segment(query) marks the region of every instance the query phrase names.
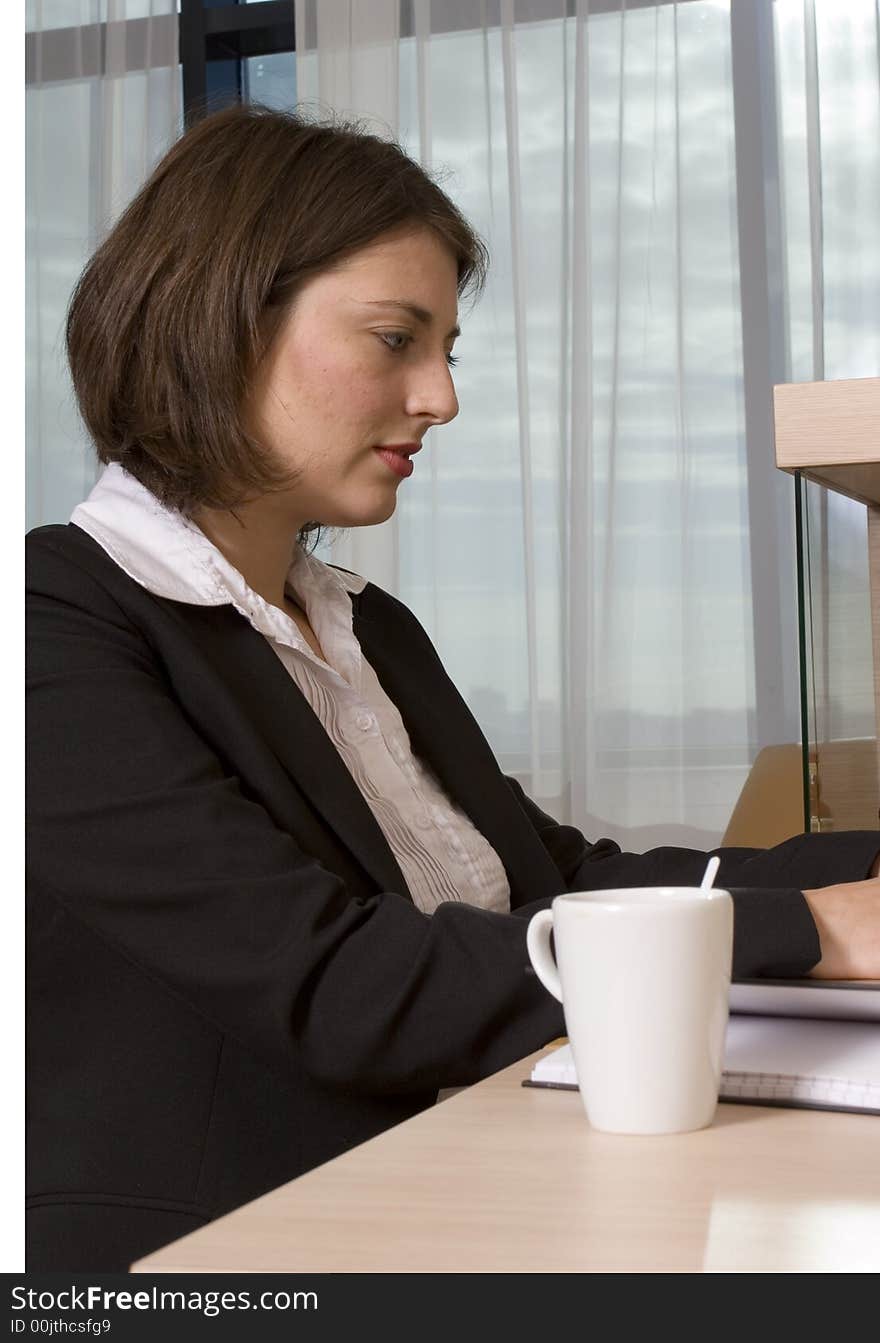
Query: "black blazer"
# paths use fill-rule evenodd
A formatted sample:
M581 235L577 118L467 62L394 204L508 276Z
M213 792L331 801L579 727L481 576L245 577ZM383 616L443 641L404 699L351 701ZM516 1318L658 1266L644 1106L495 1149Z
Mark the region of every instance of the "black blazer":
M438 1088L473 1083L564 1032L562 1011L530 971L525 946L526 918L563 890L699 881L706 855L677 848L631 856L552 821L505 777L418 621L397 600L371 585L353 599L355 634L409 730L413 746L501 856L511 886L512 917L446 902L429 919L414 907L393 854L329 738L269 646L231 606L206 608L155 597L131 579L80 528L42 527L28 536L28 1162L28 1269L113 1270L431 1105ZM820 955L816 933L799 887L866 876L880 836L803 836L769 852L725 852L718 883L734 888L736 973L803 973Z

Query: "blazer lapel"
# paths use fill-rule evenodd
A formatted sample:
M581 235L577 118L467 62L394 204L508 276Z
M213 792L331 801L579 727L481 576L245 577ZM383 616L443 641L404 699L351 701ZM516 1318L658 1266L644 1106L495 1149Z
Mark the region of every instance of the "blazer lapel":
M399 605L369 583L360 595L353 597L354 629L364 653L405 722L414 752L432 767L448 793L497 852L505 868L516 904L564 892L564 879L506 783L480 727L444 669L431 642L414 617L403 621Z
M451 799L456 802L497 852L505 868L515 905L563 892L563 878L505 781L481 730L446 673L428 637L414 617L402 618L399 605L370 585L352 598L354 631L367 658L404 720L414 752L434 770ZM191 607L168 602L182 612L189 632L196 637L207 659L307 799L381 889L399 892L411 898L402 872L376 820L321 723L266 641L232 607Z
M407 885L396 859L365 800L323 726L266 641L231 607L178 607L186 613L186 622L212 665L301 791L382 890L396 891L409 897Z

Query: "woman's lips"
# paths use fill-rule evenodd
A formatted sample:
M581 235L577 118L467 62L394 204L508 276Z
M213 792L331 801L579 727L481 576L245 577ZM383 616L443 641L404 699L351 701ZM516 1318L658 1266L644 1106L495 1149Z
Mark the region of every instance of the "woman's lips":
M408 478L412 473L414 468L410 456L419 450L420 444L407 444L390 447L376 447L374 451L399 478Z

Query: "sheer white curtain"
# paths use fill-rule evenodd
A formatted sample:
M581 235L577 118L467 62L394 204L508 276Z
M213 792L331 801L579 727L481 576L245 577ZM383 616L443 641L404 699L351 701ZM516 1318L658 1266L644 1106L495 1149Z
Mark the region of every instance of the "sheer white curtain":
M372 567L369 535L356 536L355 566L393 587L423 618L505 767L557 815L636 847L672 841L712 844L720 835L753 753L755 690L729 9L715 0L642 4L507 0L402 5L366 7L337 0L297 0L298 96L345 113L378 114L444 185L489 242L494 264L485 298L464 319L457 380L462 412L420 460ZM372 91L367 67L398 53L399 114L388 108L389 76ZM363 31L366 12L384 16L376 30ZM797 733L795 684L790 737Z
M880 376L880 7L875 0L851 0L844 6L825 0L776 0L774 10L779 92L779 131L783 167L782 209L787 381ZM810 741L815 742L876 736L866 509L844 496L807 483L803 496L809 543L806 550L813 578L809 626L814 656L808 703Z
M180 68L178 62L177 0L29 0L26 11L27 241L27 526L64 521L95 479L95 456L79 423L64 356L63 325L70 292L83 265L121 209L181 130Z

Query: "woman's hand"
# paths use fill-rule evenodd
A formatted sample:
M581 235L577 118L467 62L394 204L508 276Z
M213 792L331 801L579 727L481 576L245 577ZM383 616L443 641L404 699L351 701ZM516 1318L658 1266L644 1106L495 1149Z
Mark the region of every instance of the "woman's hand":
M804 893L817 928L822 952L821 959L809 973L812 977L838 979L880 979L880 880L877 875L880 862L879 856L871 869L872 875L865 880L824 887Z

